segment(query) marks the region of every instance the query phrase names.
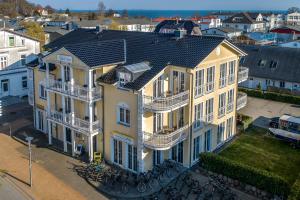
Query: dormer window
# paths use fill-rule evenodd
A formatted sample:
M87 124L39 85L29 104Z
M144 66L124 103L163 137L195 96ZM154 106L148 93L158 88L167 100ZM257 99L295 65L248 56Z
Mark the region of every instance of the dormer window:
M260 59L258 63L258 66L263 67L266 65L266 60Z
M131 78L131 75L128 73L123 72L119 72L119 87L124 87L126 83L130 82Z
M278 62L277 61L273 61L273 59L270 64L270 68L273 69L275 69L277 66Z

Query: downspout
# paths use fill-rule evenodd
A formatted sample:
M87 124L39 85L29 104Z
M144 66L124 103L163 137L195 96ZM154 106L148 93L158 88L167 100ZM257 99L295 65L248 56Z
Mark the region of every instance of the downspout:
M191 123L190 130L190 146L189 144L190 148L190 163L189 165L191 168L192 164L192 142L193 126L192 120L193 114L192 115L193 111L193 98L194 94L193 96L194 88L193 90L194 77L192 73L190 73L191 77L191 82L193 83L189 85L191 85L190 94L190 119Z
M104 132L105 128L105 123L104 118L105 120L104 113L104 101L105 103L104 98L104 86L102 85L100 85L102 93L102 148L103 148L102 150L103 154L102 152L102 156L104 159L105 151L105 136Z

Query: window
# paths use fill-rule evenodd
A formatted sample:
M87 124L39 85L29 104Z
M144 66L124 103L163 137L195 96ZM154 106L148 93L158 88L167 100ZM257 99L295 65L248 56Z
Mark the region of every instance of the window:
M211 134L212 130L210 129L206 131L205 134L205 152L210 152L211 150Z
M67 128L65 129L66 133L66 142L71 143L72 142L71 129Z
M154 150L153 153L153 166L157 165L162 164L163 160L163 156L162 151L156 150Z
M26 55L21 55L20 61L22 66L24 66L26 63Z
M129 73L119 72L119 87L124 87L126 83L130 82L131 77Z
M14 36L9 36L9 46L11 47L15 46L15 40Z
M68 97L63 98L65 99L65 112L66 114L71 113L71 99L72 98Z
M37 119L38 117L37 123L37 127L36 128L41 131L43 131L44 127L44 116L43 111L39 110L37 110Z
M153 97L161 97L165 94L163 94L164 88L164 82L163 75L159 77L158 78L155 82L154 80L153 87Z
M206 82L207 80L206 90L208 93L212 92L214 89L214 85L215 67L213 66L214 67L207 68L207 78Z
M204 93L204 69L197 71L196 72L196 77L195 82L196 80L195 84L196 88L195 89L195 94L196 98L198 96L202 96Z
M195 118L194 125L194 129L200 128L202 124L203 118L203 103L198 103L200 104L195 105L194 110L195 108L194 113L195 116L193 117Z
M231 61L230 63L229 61L229 78L228 83L230 84L234 83L235 79L235 68L236 62L235 61Z
M245 57L241 57L240 60L239 64L242 65L243 65L245 61Z
M25 76L23 77L22 78L22 87L23 89L27 89L27 77Z
M213 121L213 107L214 99L212 98L206 101L206 122L207 122L209 123Z
M227 111L228 113L233 111L234 97L234 89L232 89L228 91L228 95L227 102L228 100L227 104L228 102L227 107Z
M162 130L163 126L163 113L154 113L153 120L154 120L153 122L153 126L154 132L158 132Z
M223 122L219 124L218 127L217 140L217 144L219 144L224 141L225 126L225 122Z
M69 82L70 80L70 67L66 66L64 66L64 80L65 82Z
M264 60L260 59L258 63L258 66L263 67L266 65L266 60Z
M180 143L173 147L172 148L171 155L171 159L177 162L182 163L183 163L183 142L180 142Z
M227 139L233 136L233 117L232 117L228 119L227 120Z
M271 69L275 69L277 66L277 61L271 61L270 66Z
M227 78L227 63L223 63L225 64L221 64L220 69L220 88L222 88L226 86Z
M194 138L193 143L193 161L196 161L199 157L200 152L202 151L201 146L202 140L202 136L197 136L199 137Z
M226 103L226 93L223 93L219 95L219 108L218 113L219 117L221 117L225 115L225 113L226 107L225 109Z
M137 162L138 164L137 159L137 148L132 145L128 144L128 169L130 169L134 171L137 171L138 166Z
M25 39L22 39L21 42L22 46L25 46Z
M115 157L113 159L114 163L121 165L122 165L122 142L115 139L113 139L113 144L114 152L113 156Z
M266 80L266 86L270 86L271 84L271 80L267 79Z
M5 69L6 68L8 64L8 60L6 56L2 56L4 57L0 57L0 70Z
M127 107L123 106L119 106L118 111L118 122L121 124L128 126L130 125L130 111Z
M285 88L285 82L284 81L280 81L280 88Z
M47 93L45 87L41 82L39 85L39 97L42 99L46 99L47 97Z

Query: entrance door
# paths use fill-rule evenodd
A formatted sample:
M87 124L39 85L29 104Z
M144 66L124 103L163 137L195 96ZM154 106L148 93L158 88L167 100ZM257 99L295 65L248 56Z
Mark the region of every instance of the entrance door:
M7 79L3 80L2 79L1 84L2 96L8 96L9 94L9 80Z

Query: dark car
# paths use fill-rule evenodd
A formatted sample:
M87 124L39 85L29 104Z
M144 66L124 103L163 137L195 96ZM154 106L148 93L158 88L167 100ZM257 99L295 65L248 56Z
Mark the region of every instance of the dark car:
M271 118L269 124L270 127L274 128L278 128L279 126L279 117L273 117L275 118Z

